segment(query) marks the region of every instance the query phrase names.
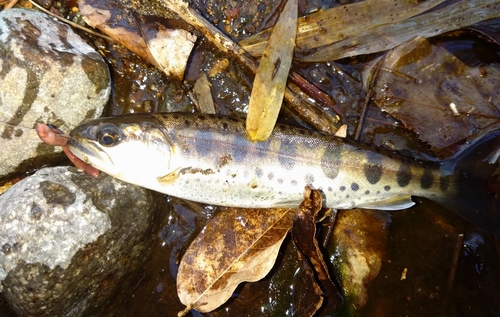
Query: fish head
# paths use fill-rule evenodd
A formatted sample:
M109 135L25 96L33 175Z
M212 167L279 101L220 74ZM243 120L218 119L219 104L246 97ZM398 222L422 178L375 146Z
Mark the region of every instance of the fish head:
M150 183L155 182L159 175L166 175L170 169L169 165L172 154L172 147L168 137L165 132L165 127L153 117L135 114L133 115L104 118L89 121L75 128L70 134L68 145L71 152L86 163L112 176L127 182L146 187Z

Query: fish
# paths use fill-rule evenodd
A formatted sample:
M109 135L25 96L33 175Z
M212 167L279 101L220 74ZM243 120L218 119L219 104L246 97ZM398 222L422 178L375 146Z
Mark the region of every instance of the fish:
M71 152L86 163L118 179L162 193L184 199L212 205L247 208L297 207L302 201L305 186L320 190L323 196L324 207L340 209L358 209L399 210L409 208L415 204L411 197L424 197L451 210L482 229L496 235L500 234L499 208L495 194L488 190L487 178L495 171L500 139L498 133L489 134L449 159L441 161L423 161L407 157L381 148L288 125L277 124L268 140L256 142L249 140L243 119L227 116L185 113L163 113L159 114L136 114L96 119L82 124L71 131L68 146Z

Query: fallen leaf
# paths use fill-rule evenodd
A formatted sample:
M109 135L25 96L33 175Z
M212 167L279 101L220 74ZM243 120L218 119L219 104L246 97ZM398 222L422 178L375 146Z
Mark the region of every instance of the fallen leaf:
M175 77L179 80L182 80L187 64L190 55L196 41L196 36L168 20L162 18L151 16L141 17L140 21L137 25L145 41L153 60L147 60L155 65L167 75Z
M313 53L300 58L301 60L310 62L319 61L329 61L354 56L384 51L395 47L417 36L422 36L427 38L435 36L480 22L486 20L495 18L500 15L500 3L495 0L470 0L468 1L460 1L447 5L442 8L407 19L397 23L388 23L368 28L361 33L353 37L347 38L322 48Z
M218 213L206 226L192 243L182 258L177 277L177 285L178 295L182 303L188 307L178 315L186 314L191 308L201 312L209 312L224 304L231 296L238 285L245 281L251 282L259 280L266 276L273 266L283 240L291 227L294 209L245 209L229 208Z
M324 303L323 292L316 281L316 277L310 263L301 252L297 252L297 254L301 264L300 270L296 276L294 286L295 292L293 301L295 310L295 315L303 317L311 317L315 315Z
M166 75L175 77L180 80L183 76L190 54L196 40L196 36L183 29L179 28L179 22L175 22L165 19L157 17L144 17L134 12L128 11L117 1L89 0L78 1L80 12L87 24L100 30L133 52L140 57L146 60L163 71ZM168 26L172 23L172 27Z
M390 51L382 60L375 82L372 99L378 107L403 123L407 129L417 132L420 140L429 143L434 151L443 155L448 155L446 148L461 141L478 132L485 133L496 126L499 122L500 116L500 103L497 97L500 93L500 70L493 65L470 67L451 54L446 49L433 45L424 38L419 37Z
M340 5L331 9L323 10L299 18L297 22L297 37L296 41L297 49L303 52L343 40L354 37L367 30L376 26L391 23L396 23L421 13L443 2L445 0L435 0L419 2L415 1L410 2L406 0L369 0L345 5ZM247 38L238 43L253 56L261 56L272 31L272 27Z
M322 194L317 190L313 190L307 186L304 192L304 200L301 204L293 220L292 235L294 243L302 255L308 262L315 275L325 298L325 312L330 313L337 309L340 305L342 301L342 296L331 279L328 272L328 268L325 262L316 237L316 222L319 213L322 208ZM312 304L308 306L315 307Z
M332 262L335 268L335 271L340 273L339 279L345 296L345 305L348 310L352 307L357 311L361 310L366 304L369 298L368 288L370 284L378 275L382 266L382 262L385 257L389 232L390 215L387 211L372 210L363 210L356 209L352 210L343 210L338 212L334 230L332 236L330 254L336 254L335 258Z
M249 103L246 124L247 131L251 140L257 140L262 141L267 139L274 128L283 101L288 75L292 60L295 43L297 11L297 0L288 0L278 20L261 59L255 78Z
M202 113L209 113L214 114L216 113L213 99L211 91L211 85L208 79L206 74L203 72L200 76L196 81L193 88L193 91L196 97L196 101L195 105L196 105L198 111Z

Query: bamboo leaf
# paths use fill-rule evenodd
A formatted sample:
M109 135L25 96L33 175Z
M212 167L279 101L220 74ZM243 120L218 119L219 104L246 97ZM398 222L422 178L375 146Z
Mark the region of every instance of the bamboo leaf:
M298 21L296 43L299 50L304 52L333 43L351 38L356 36L370 28L382 25L396 23L426 11L434 7L444 0L431 0L422 2L402 0L367 0L346 5L342 5L329 9L316 12L306 16L300 17ZM238 43L253 56L258 56L262 55L267 41L273 28L270 28L247 38Z
M246 124L246 128L251 140L266 140L271 133L275 125L281 106L286 86L287 78L293 56L293 52L295 44L297 12L297 0L288 0L279 18L262 57L256 74L249 104L248 114Z
M416 16L397 23L382 24L365 30L361 33L354 37L346 38L320 49L314 53L300 59L310 62L334 60L352 56L374 53L391 49L417 36L422 36L427 38L435 36L480 22L486 20L496 18L500 15L500 3L495 0L472 0L468 1L460 1L448 5L438 10Z
M177 285L178 295L182 303L188 307L178 314L182 316L192 308L202 313L212 311L227 301L241 282L247 281L251 282L259 280L266 276L273 266L283 240L291 227L294 209L240 209L230 208L217 214L206 226L189 247L181 261L177 277Z

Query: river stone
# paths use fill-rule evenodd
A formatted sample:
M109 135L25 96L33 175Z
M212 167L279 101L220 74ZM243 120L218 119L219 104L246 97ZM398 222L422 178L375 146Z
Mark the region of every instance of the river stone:
M108 68L101 56L68 26L53 19L43 13L25 9L11 9L0 12L0 149L0 180L10 174L21 173L29 169L39 167L44 164L57 153L60 159L61 149L41 143L34 129L36 123L52 123L64 131L68 132L82 122L101 115L110 93L110 77Z
M158 220L156 216L163 206L155 194L143 188L124 183L106 175L94 179L73 167L43 168L33 175L17 183L0 197L0 276L2 292L13 310L20 316L68 316L101 315L120 303L121 294L131 289L131 283L136 284L143 265L149 258Z

